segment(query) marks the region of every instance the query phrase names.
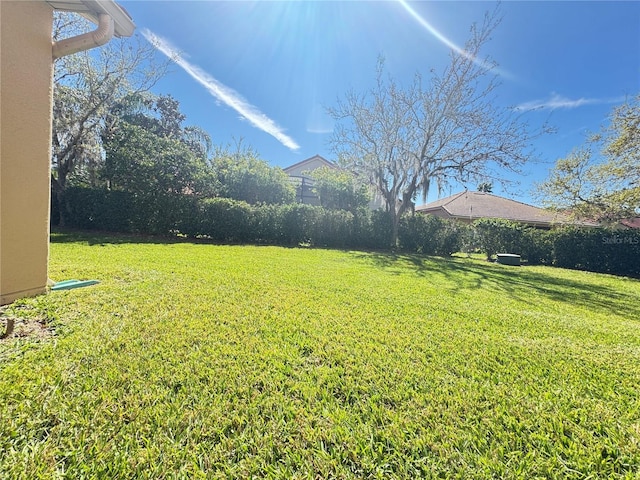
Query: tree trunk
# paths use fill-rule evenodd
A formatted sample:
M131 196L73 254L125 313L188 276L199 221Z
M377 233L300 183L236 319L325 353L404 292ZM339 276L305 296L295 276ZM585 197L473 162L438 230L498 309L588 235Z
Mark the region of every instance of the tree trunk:
M396 249L399 245L398 244L399 228L400 216L399 212L396 212L394 208L392 215L392 234L391 245L392 249Z
M52 177L52 202L54 198L57 203L59 215L59 221L58 225L61 227L66 227L69 216L69 209L65 199L66 173L63 168L58 170L58 178L56 179Z

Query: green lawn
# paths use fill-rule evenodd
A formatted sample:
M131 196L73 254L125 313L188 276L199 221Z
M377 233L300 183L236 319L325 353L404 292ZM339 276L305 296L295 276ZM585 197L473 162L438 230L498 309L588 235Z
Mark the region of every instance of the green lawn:
M54 335L0 340L0 478L465 478L640 478L640 281L543 267L508 267L468 258L443 259L347 251L153 242L132 238L55 234L52 239L50 277L57 281L73 278L100 280L101 284L19 302L4 313L44 321L56 331Z

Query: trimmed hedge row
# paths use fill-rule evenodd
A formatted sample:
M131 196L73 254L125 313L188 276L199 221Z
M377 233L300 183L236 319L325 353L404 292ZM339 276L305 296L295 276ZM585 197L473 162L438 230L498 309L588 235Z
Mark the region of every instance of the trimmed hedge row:
M567 228L558 231L554 237L554 265L560 267L635 277L640 279L640 230L625 230L610 228L584 229L578 228Z
M202 199L192 196L164 194L141 195L125 192L101 190L73 187L65 193L67 227L128 233L140 233L160 235L182 234L192 238L205 237L219 242L272 244L289 246L303 244L340 248L347 247L386 248L389 244L388 236L384 234L387 217L379 212L360 211L356 215L342 210L331 210L304 204L264 205L251 205L245 202L224 198ZM56 201L52 201L52 219L58 218Z
M283 245L291 245L308 244L318 246L341 247L350 246L355 243L353 227L353 215L345 211L326 210L320 207L301 204L269 205L250 205L244 202L223 198L201 200L198 205L198 211L193 218L190 226L180 224L178 230L189 237L206 237L218 241L240 243L261 243Z
M594 228L564 227L549 231L541 230L504 220L494 219L481 219L473 223L473 243L477 249L486 253L488 258L497 253L511 253L518 254L530 264L544 264L567 268L635 277L640 279L640 231L614 228Z
M192 196L150 193L142 196L125 192L75 188L66 191L67 226L78 228L119 232L163 235L182 234L192 238L203 237L221 242L270 244L288 246L304 244L336 248L390 249L391 218L383 211L360 210L355 213L302 204L256 205L224 198L202 199ZM489 258L497 253L518 253L528 264L542 264L621 275L640 277L640 231L597 228L568 228L546 231L499 219L482 219L467 225L432 216L406 215L399 225L399 249L405 252L444 256L460 251L483 251Z
M420 253L427 255L448 256L461 250L465 240L468 235L469 227L458 222L454 222L431 215L413 215L402 217L399 229L400 248L405 251Z
M90 229L129 233L141 233L163 235L177 232L182 224L192 218L197 207L197 200L193 197L181 195L158 194L150 193L143 195L119 191L110 191L76 187L65 190L65 205L67 226L84 229ZM57 203L52 200L52 209L58 209ZM56 218L55 212L52 212L52 218Z
M519 255L530 264L544 264L551 265L553 261L553 239L555 232L533 228L522 224L501 219L492 219L486 218L477 220L473 224L472 238L469 242L471 247L475 247L486 254L489 259L497 253L514 253Z

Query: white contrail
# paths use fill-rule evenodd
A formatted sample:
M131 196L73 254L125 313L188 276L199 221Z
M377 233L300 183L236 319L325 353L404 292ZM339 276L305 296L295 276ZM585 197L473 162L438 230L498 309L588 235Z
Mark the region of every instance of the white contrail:
M239 93L223 84L197 66L188 62L170 42L147 29L143 29L141 33L152 45L178 65L195 80L207 89L211 95L233 109L257 128L271 135L288 148L292 150L297 150L301 147L291 138L285 134L279 125L244 99Z
M417 12L412 8L406 0L397 0L398 3L421 25L431 34L443 44L482 68L486 68L493 71L506 78L514 78L511 74L505 70L498 67L493 67L485 62L478 59L454 43L434 27Z
M574 109L585 105L608 104L618 103L624 100L623 98L612 98L608 99L588 98L571 99L561 96L554 92L548 100L535 100L522 103L513 108L518 111L547 110L566 109Z

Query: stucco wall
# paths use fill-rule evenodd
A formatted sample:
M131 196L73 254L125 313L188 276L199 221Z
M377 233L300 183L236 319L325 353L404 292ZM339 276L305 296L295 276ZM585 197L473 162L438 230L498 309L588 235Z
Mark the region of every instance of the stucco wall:
M52 9L46 2L0 0L0 269L0 298L2 305L17 298L45 292L48 266L51 116L52 68L51 46Z

